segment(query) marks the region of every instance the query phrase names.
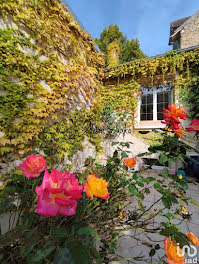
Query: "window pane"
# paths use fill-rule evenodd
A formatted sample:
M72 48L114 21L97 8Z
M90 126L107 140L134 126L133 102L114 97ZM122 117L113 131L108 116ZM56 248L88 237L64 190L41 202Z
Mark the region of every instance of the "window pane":
M160 85L158 86L156 92L157 90L157 120L163 120L164 118L163 114L162 116L163 110L164 108L168 109L168 104L171 104L171 84L169 83L165 85Z
M143 95L142 98L142 104L146 104L146 99L147 99L145 95Z
M151 87L148 88L142 87L142 92L143 94L141 100L141 105L140 114L141 121L153 120L153 91Z
M163 120L164 118L165 117L161 114L163 113L157 113L157 119L159 120Z
M148 120L146 118L146 114L141 114L141 120L143 121Z
M148 104L147 107L147 114L153 114L153 104Z
M160 103L158 102L163 102L163 93L158 93L157 96L157 102Z
M147 95L147 104L153 104L153 95Z
M153 114L147 114L147 120L153 120Z
M163 107L164 109L163 103L159 103L161 104L157 104L157 112L163 112Z
M166 109L168 109L168 106L169 102L164 102L163 104L163 108Z
M164 102L168 102L169 100L169 96L167 91L164 95Z
M141 105L141 114L144 113L148 112L147 111L147 105Z

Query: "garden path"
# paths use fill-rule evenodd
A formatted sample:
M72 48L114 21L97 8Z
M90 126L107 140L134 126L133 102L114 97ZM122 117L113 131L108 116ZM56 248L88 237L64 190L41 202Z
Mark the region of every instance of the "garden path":
M158 264L162 263L161 258L165 259L164 257L165 253L164 248L164 237L158 234L144 234L137 230L129 230L131 231L126 231L121 234L118 240L117 257L118 259L123 258L132 258L139 255L142 256L149 261L149 263ZM191 217L190 221L185 220L181 224L182 216L177 217L173 222L178 225L182 232L186 234L186 232L193 232L199 238L199 208L195 207L193 204L188 207ZM199 202L199 184L189 183L189 187L187 191L187 196ZM150 194L147 196L147 200L142 201L144 205L148 208L156 201L160 198L160 194L154 189L152 189ZM161 249L157 250L158 255L156 254L153 258L149 257L150 248L142 244L141 241L146 243L151 241L154 240L154 245L160 244ZM111 262L111 264L129 264L133 263L140 264L146 264L147 262L144 261L126 260L124 261ZM149 225L150 228L155 228L158 224L167 220L162 217L156 217L155 221L153 220ZM187 263L199 263L199 247L197 247L197 255L193 258L187 257L187 261L192 261ZM133 212L137 209L137 205L136 198L133 199L128 208L129 212ZM152 176L154 177L158 177L158 171L152 170L144 173L146 177ZM162 206L162 201L155 205L156 209ZM197 262L193 262L193 261L197 256ZM192 177L190 180L195 181ZM173 208L173 214L175 211Z

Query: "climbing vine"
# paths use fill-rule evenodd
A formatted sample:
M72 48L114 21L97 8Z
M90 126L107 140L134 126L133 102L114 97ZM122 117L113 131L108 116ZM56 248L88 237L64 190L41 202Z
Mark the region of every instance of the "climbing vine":
M32 150L38 140L49 142L49 136L47 132L49 124L54 134L58 133L53 130L59 122L59 130L67 130L66 121L70 122L70 116L79 115L90 111L86 108L92 107L91 103L97 83L96 75L99 73L103 60L97 52L93 43L89 35L81 30L79 26L68 11L66 7L57 0L49 1L30 1L20 0L14 1L10 0L5 2L0 1L0 14L3 19L4 26L0 31L0 76L1 80L0 87L0 95L1 105L0 107L1 155L12 152L22 154ZM71 131L75 130L78 137L77 131L82 130L82 123L77 124L77 121L70 130L65 133L65 137L60 137L58 144L66 154L71 145L74 147L74 141L69 140ZM90 134L91 142L95 141L95 135L94 138ZM88 119L87 115L83 115L84 121Z
M108 67L113 67L118 65L119 63L120 52L120 48L119 44L120 44L119 40L116 40L112 42L108 45L107 50L107 61Z
M180 89L188 83L193 76L191 72L193 64L197 64L199 57L198 50L180 52L172 51L163 56L153 58L137 60L104 70L103 56L98 54L89 34L83 31L75 21L64 5L59 0L45 1L7 0L9 1L0 1L0 14L3 26L0 30L0 76L1 80L0 87L0 97L1 103L0 112L0 154L13 153L22 155L30 151L37 145L46 150L49 145L52 153L59 152L60 158L64 155L71 155L83 147L82 143L86 137L99 148L101 136L88 129L88 125L100 127L100 118L103 105L108 102L113 110L130 112L133 121L136 110L140 87L171 81Z
M197 64L199 60L199 54L197 49L190 51L178 52L174 51L168 52L166 55L153 58L145 59L135 60L131 62L116 66L105 70L103 79L104 87L99 89L102 91L99 96L101 101L108 100L116 110L127 110L127 108L133 115L136 111L137 99L140 94L140 86L151 86L159 84L168 82L172 82L175 87L180 90L186 86L191 80L193 75L191 74L192 66L193 64Z
M188 115L191 119L198 119L199 117L199 88L199 84L198 69L199 71L198 65L198 61L197 61L193 63L190 68L190 73L191 77L189 82L187 82L183 90L180 94L180 98L183 103L187 106L189 110Z

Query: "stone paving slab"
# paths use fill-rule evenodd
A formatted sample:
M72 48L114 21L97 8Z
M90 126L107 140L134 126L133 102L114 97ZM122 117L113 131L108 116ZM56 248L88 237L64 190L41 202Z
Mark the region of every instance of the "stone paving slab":
M126 258L135 257L141 255L146 259L154 264L161 264L161 258L165 259L164 242L165 237L158 234L149 234L148 233L146 237L141 231L135 230L131 230L127 232L123 232L123 235L117 240L120 245L117 250L117 258ZM192 204L188 206L191 217L191 221L184 220L182 223L182 216L176 216L176 218L171 221L180 228L183 233L192 232L199 238L199 209ZM199 203L199 184L190 183L187 192L187 196L193 199ZM143 202L143 205L149 208L153 203L162 196L153 188L151 192ZM142 242L146 243L154 241L154 245L156 244L160 244L161 249L158 250L158 255L156 254L153 258L149 257L150 248L142 244ZM148 227L152 229L157 227L161 222L167 221L166 217L160 216L153 221L149 223ZM139 209L135 197L130 204L128 208L131 213ZM130 261L111 262L111 264L129 264L133 263L140 264L147 264L143 261L133 261L128 260ZM144 174L148 177L150 176L154 177L159 178L158 172L151 171ZM162 202L155 205L155 209L157 210L163 207ZM199 248L196 256L194 256L198 258L198 262L194 262L199 264ZM170 210L174 215L176 208ZM153 206L149 212L154 212ZM191 178L190 180L196 180Z

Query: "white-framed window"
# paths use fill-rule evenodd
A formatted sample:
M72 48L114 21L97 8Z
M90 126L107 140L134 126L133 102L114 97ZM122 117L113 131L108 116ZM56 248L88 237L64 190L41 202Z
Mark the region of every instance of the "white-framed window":
M160 128L161 126L162 128L161 121L162 119L163 121L163 108L169 109L168 108L168 104L172 104L173 102L173 91L171 83L167 83L165 84L160 84L152 87L143 87L141 88L142 94L139 99L138 105L138 109L137 128L139 128L139 125L146 127L148 122L148 124L150 124L149 128L153 126L153 122L154 120L154 127L158 127L158 123Z

